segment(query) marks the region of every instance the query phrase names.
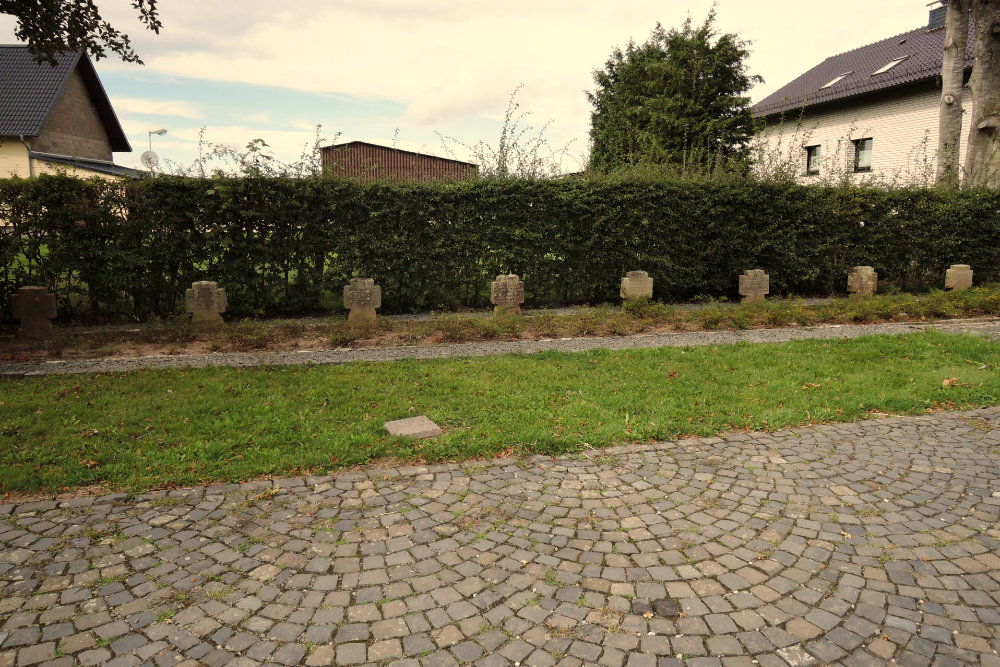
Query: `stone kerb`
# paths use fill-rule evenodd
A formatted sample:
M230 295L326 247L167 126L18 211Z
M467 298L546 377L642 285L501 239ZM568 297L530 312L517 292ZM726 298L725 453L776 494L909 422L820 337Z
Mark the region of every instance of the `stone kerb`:
M878 275L872 266L854 266L848 274L847 283L848 292L855 296L865 296L874 294L877 290Z
M506 313L519 314L524 298L524 283L516 274L498 275L491 287L491 302L495 305L494 314Z
M53 332L53 325L51 320L57 316L57 311L55 295L51 294L46 287L30 286L20 287L12 299L13 317L19 321L18 337L23 338L42 338L51 336Z
M753 304L760 304L764 303L765 295L769 293L769 275L760 269L746 270L739 277L739 293L742 297L742 303Z
M192 315L192 324L197 326L206 327L220 326L225 323L221 315L227 308L227 298L225 289L219 288L216 281L199 281L193 283L191 288L185 291L186 311Z
M352 323L373 323L376 319L376 309L381 308L381 287L375 284L374 279L368 278L354 278L344 288L343 294L344 306L350 310L348 320Z
M953 291L961 291L971 288L973 283L973 272L969 265L961 264L952 265L946 272L945 287Z
M642 298L647 298L651 299L653 294L653 281L646 271L636 271L630 271L621 280L620 295L622 299L627 300Z

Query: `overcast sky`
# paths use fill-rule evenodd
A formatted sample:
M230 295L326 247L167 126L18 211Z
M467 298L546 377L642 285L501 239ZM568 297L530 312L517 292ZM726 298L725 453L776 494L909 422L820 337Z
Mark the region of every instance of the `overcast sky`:
M593 89L592 70L602 67L614 47L645 41L658 20L666 27L679 27L689 14L700 24L712 6L711 0L602 2L587 0L501 0L493 2L438 0L200 0L160 0L163 28L159 36L143 31L124 0L98 3L115 25L129 33L146 66L121 63L110 58L97 62L98 71L134 150L114 155L118 163L137 167L139 154L147 148L148 130L166 128L167 135L153 138L153 149L173 163L188 164L195 157L199 127L209 142L242 146L255 137L265 139L280 159L293 160L311 141L318 123L326 140L362 140L443 155L442 138L460 160L470 156L461 144L497 144L508 97L520 85L517 101L536 127L548 122L548 146L569 149L564 170L575 171L586 155L590 108L583 91ZM926 24L927 0L841 0L835 3L788 0L717 0L717 27L752 42L748 69L766 80L750 92L755 102L829 56ZM13 19L0 15L1 42L13 43Z

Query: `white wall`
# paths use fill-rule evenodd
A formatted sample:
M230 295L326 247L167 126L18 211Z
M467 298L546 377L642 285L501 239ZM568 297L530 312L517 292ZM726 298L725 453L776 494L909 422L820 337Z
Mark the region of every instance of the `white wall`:
M25 178L29 178L29 165L28 152L26 148L17 137L2 136L0 140L0 178L19 176Z
M846 101L833 107L787 113L783 122L772 121L759 137L758 154L759 169L763 172L784 166L791 169L800 183L839 182L845 178L856 183L871 181L887 184L909 184L928 185L933 183L936 166L940 89L929 85L919 90L910 90L890 97L889 93L863 97L853 104ZM854 148L853 139L873 138L871 172L853 173ZM820 174L806 175L805 146L821 145ZM971 117L971 93L966 89L963 99L966 125ZM968 130L964 126L960 148L960 161L964 161Z
M58 163L53 163L37 158L30 158L30 168L29 163L28 151L18 137L0 137L0 179L15 176L26 178L32 175L36 176L42 174L65 174L82 178L99 177L113 179L118 177L79 167Z

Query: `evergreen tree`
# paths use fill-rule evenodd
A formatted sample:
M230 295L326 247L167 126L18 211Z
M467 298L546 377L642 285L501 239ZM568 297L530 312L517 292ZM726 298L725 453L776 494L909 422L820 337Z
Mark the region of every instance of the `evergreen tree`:
M676 165L683 168L695 162L744 160L747 155L749 142L754 132L754 121L747 92L753 83L764 81L761 77L748 74L745 62L749 44L734 34L715 35L714 24L716 17L714 7L702 25L694 28L689 16L681 30L664 31L659 22L647 42L639 47L631 41L624 52L616 48L602 70L593 72L597 90L586 94L594 108L590 134L592 141L591 168L606 170L624 165L647 163Z

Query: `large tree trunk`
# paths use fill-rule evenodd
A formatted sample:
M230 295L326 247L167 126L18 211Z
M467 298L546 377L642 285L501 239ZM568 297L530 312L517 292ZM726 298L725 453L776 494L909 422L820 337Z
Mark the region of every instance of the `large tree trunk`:
M1000 187L1000 0L973 0L972 9L975 37L975 59L970 84L973 111L970 126L965 170L968 186L979 186Z
M936 181L956 188L959 184L959 149L961 136L963 111L962 101L964 78L964 65L968 34L969 9L971 0L947 0L947 8L942 68L941 72L942 88L939 116L939 138Z

